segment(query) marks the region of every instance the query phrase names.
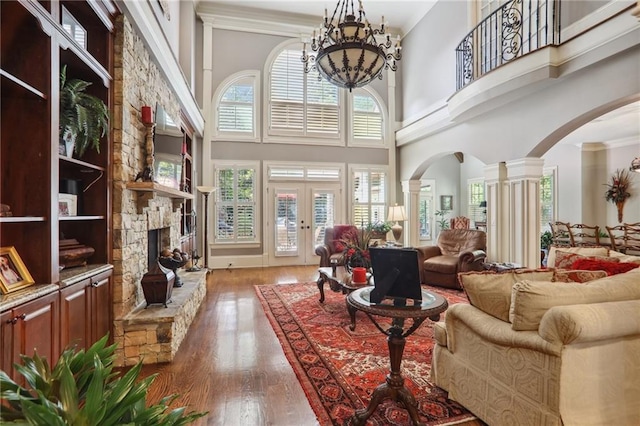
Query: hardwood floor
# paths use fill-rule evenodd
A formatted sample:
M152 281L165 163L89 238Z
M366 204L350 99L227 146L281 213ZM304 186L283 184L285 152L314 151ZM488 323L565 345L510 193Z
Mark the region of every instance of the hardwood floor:
M159 374L149 390L149 401L154 402L164 396L176 393L181 396L174 402L174 406L188 406L188 411L209 411L208 416L200 420L196 425L255 426L267 425L288 426L318 425L317 420L292 369L289 364L256 296L253 285L315 281L318 275L316 266L282 267L221 270L214 270L208 275L206 297L184 340L176 357L172 363L144 366L143 376L155 373ZM471 422L466 425L478 425L482 423Z

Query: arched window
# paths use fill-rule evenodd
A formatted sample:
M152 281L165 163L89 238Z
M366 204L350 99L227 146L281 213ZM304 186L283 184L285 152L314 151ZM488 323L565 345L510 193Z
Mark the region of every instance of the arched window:
M259 71L247 71L231 75L220 85L214 96L217 105L215 139L257 140L257 134L259 114L257 98L259 93Z
M383 116L381 103L373 93L364 88L353 89L350 105L350 113L351 132L350 145L357 146L380 146L384 145L384 135Z
M305 140L295 139L294 143L303 143L320 139L326 143L328 139L337 139L341 138L340 95L338 88L323 79L319 79L317 70L305 74L301 60L302 43L293 43L287 45L277 52L268 69L268 126L267 135L271 137L288 136L305 137Z

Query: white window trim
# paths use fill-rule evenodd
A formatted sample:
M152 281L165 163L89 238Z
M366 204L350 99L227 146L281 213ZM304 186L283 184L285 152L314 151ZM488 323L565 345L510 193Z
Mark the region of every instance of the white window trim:
M470 201L471 196L470 187L473 184L483 184L483 194L486 202L487 194L487 189L484 177L483 179L481 176L480 178L471 178L467 179L466 194L466 211L463 216L467 216L475 225L475 218L470 213L471 206ZM486 214L484 218L486 222Z
M217 140L234 141L260 142L259 131L261 127L261 90L261 78L259 70L247 70L239 72L233 74L222 81L216 90L213 97L214 113L214 132L212 138L215 142ZM219 106L222 97L227 90L237 82L244 79L251 79L253 82L254 95L253 110L253 132L239 132L219 131L218 116Z
M421 242L430 242L435 241L437 237L436 228L436 217L434 213L437 209L436 198L436 179L422 179L421 181L420 188L428 186L431 186L431 203L432 211L430 216L428 219L431 226L430 238L422 238L418 229L418 240ZM421 196L420 191L418 195L418 201L420 201Z
M354 194L354 187L353 176L355 171L366 171L371 172L380 171L385 173L385 181L386 185L385 192L385 199L384 203L385 207L385 212L388 212L388 208L390 204L389 196L391 181L389 174L389 167L381 165L361 164L350 164L348 170L349 174L348 179L348 191L347 198L348 196L347 204L349 207L347 214L347 218L349 223L353 220L354 212L353 206L355 205Z
M262 120L263 143L285 143L301 145L345 146L344 137L346 126L345 120L344 105L346 105L346 99L345 90L338 90L338 115L339 119L338 124L339 128L338 135L332 136L321 136L313 134L306 134L303 132L279 130L277 134L272 134L269 126L270 122L269 115L271 98L270 100L271 86L270 81L271 69L275 60L282 51L288 48L292 45L297 45L304 42L296 39L283 42L276 46L270 53L266 59L263 72L264 88ZM303 67L302 61L299 66ZM300 51L302 55L301 47Z
M359 89L368 93L378 105L381 112L382 122L381 134L382 136L381 140L369 139L355 139L353 132L353 95L349 94L347 97L347 106L346 111L348 127L348 141L347 145L350 147L370 147L379 148L387 146L387 127L389 122L388 117L388 110L379 94L373 89L369 87L363 87Z
M214 249L226 248L230 247L239 248L255 248L260 247L261 243L260 238L262 234L262 212L262 190L260 163L259 161L247 161L225 160L214 160L211 162L212 170L212 181L215 182L215 172L218 168L237 167L255 168L255 201L256 205L255 216L255 238L253 241L233 242L221 242L216 240L215 226L213 227L213 238L209 245ZM211 212L215 213L217 198L214 194L213 201L213 206ZM210 215L210 220L214 216Z

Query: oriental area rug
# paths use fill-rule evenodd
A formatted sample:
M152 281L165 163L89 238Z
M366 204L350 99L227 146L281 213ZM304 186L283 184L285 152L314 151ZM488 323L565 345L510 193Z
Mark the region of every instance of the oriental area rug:
M384 382L389 369L389 355L386 336L379 331L364 313L357 311L355 332L349 329L350 322L344 295L325 288L325 303L319 303L319 292L315 282L296 284L260 285L255 287L266 314L284 350L321 425L343 425L353 415L355 410L367 407L375 387ZM446 392L428 382L434 341L431 323L427 320L406 341L401 369L406 385L413 393L416 398L421 421L426 425L453 425L476 418L463 407L447 398ZM392 425L403 426L412 424L408 412L394 401L387 399L378 406L366 425ZM450 305L456 303L468 303L464 294L453 290L429 288L447 299Z

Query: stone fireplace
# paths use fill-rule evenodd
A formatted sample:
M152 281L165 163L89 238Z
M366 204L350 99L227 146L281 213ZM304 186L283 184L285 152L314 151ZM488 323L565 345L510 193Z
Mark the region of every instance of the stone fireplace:
M205 272L183 273L185 285L172 293L172 302L167 306L150 306L146 310L141 280L162 248L180 248L180 222L182 206L179 199L153 192L139 192L127 189L127 184L133 182L136 176L146 165L146 129L141 120L141 106L161 104L171 117L180 117L180 104L131 24L123 14L117 18L114 47L114 110L112 121L114 130L112 159L113 177L112 204L113 236L114 291L113 295L114 329L113 341L117 344L116 365L132 365L142 359L145 363L165 362L172 360L206 292Z

